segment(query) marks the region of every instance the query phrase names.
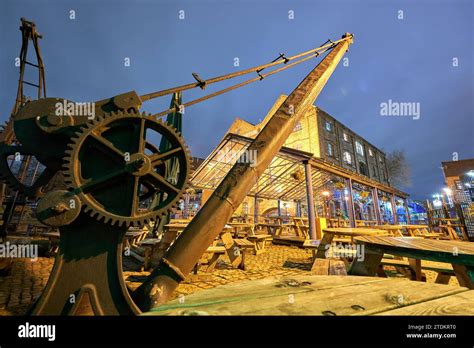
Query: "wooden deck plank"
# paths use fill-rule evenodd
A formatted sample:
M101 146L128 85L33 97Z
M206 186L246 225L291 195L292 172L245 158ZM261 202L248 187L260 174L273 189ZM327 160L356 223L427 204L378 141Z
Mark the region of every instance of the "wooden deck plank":
M226 285L203 291L187 296L184 303L179 303L178 299L147 314L156 315L188 315L192 314L215 315L370 315L420 303L467 291L467 288L428 283L412 282L405 279L395 279L341 276L297 276L293 277L275 277Z
M474 315L474 291L466 291L461 293L460 293L426 302L425 302L380 313L377 315L391 315L395 316L402 315L408 315L412 316L417 315L434 315L438 316L455 315Z
M382 237L375 236L371 237L355 237L356 243L366 244L366 249L377 249L381 252L394 254L407 257L415 258L419 258L432 261L469 265L474 266L474 243L458 241L430 240L418 238L402 237Z
M283 277L270 277L262 279L228 284L211 289L197 292L187 297L185 301L186 305L191 307L198 306L208 302L230 302L250 298L256 298L274 295L278 289L278 295L285 294L294 294L300 292L308 291L309 288L314 290L349 286L353 284L361 284L378 282L382 279L371 277L323 276L317 276L317 281L314 276L309 275L305 276ZM178 301L171 301L167 304L156 309L156 311L163 311L167 309L181 307Z

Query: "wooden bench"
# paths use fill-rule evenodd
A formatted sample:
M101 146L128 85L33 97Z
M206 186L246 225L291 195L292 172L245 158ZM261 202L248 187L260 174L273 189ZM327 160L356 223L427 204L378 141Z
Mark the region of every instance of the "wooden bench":
M375 275L378 271L382 259L384 254L391 254L412 259L412 266L416 272L416 280L421 280L421 260L425 260L452 264L453 269L460 285L474 289L474 246L472 242L456 241L428 240L428 239L405 237L393 237L372 236L368 237L356 237L356 243L365 245L365 256L364 260L354 260L349 271L350 275Z
M455 276L452 266L448 264L444 265L436 265L428 264L422 261L421 264L421 269L431 271L437 272L438 274L435 283L442 284L448 284L451 276ZM413 262L411 265L408 260L404 260L389 258L384 258L380 261L382 266L392 266L398 269L399 267L408 268L410 271L412 279L416 279L416 269L413 268ZM381 273L378 274L381 275Z
M230 261L232 267L236 267L245 271L245 252L250 249L254 250L255 246L254 244L246 239L234 239L228 230L224 230L220 235L220 237L215 244L211 246L207 249L205 254L208 255L207 260L200 260L195 268L195 273L199 267L206 262L207 264L206 272L210 272L214 270L218 260L221 255L226 254Z

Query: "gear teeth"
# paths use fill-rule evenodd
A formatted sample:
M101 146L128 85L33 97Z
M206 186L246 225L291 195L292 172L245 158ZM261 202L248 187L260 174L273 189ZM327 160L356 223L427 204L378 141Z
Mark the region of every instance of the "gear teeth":
M103 113L97 114L95 118L89 121L78 129L80 130L72 136L68 144L63 159L62 172L64 176L64 180L69 190L75 190L81 185L81 181L76 178L77 173L74 168L77 166L77 156L84 141L90 134L93 130L102 125L106 125L118 118L147 118L149 121L157 124L157 131L163 134L159 129L165 127L170 136L177 138L183 149L186 164L180 175L183 175L184 183L175 198L167 205L153 211L149 211L143 215L136 218L132 218L127 216L117 216L107 211L107 209L99 208L94 200L94 192L85 194L81 191L78 195L83 203L83 211L87 213L98 221L114 226L142 226L156 220L160 220L170 212L178 208L180 200L184 199L184 192L189 187L190 169L191 165L190 160L190 150L182 138L182 133L170 125L162 119L158 120L151 118L152 114L144 112L132 111L123 111L119 110L109 113Z

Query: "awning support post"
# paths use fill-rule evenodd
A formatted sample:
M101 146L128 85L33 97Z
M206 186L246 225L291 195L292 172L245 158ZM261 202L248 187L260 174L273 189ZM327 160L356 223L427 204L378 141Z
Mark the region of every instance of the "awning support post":
M313 189L312 182L312 175L311 171L312 171L311 165L308 161L304 161L305 175L306 190L307 198L308 213L309 233L311 239L313 240L317 239L316 230L315 210L314 205Z

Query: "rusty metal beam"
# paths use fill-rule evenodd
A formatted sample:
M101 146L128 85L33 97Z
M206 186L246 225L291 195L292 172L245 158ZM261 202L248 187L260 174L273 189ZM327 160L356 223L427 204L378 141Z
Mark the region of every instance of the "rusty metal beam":
M234 212L267 168L308 108L313 104L346 51L352 42L352 34L345 34L343 38L326 56L304 79L286 99L248 147L248 151L256 151L256 163L243 163L237 162L213 193L202 208L167 252L159 265L148 278L133 294L136 302L143 312L159 306L168 300L177 286L191 271L202 255L219 234Z

